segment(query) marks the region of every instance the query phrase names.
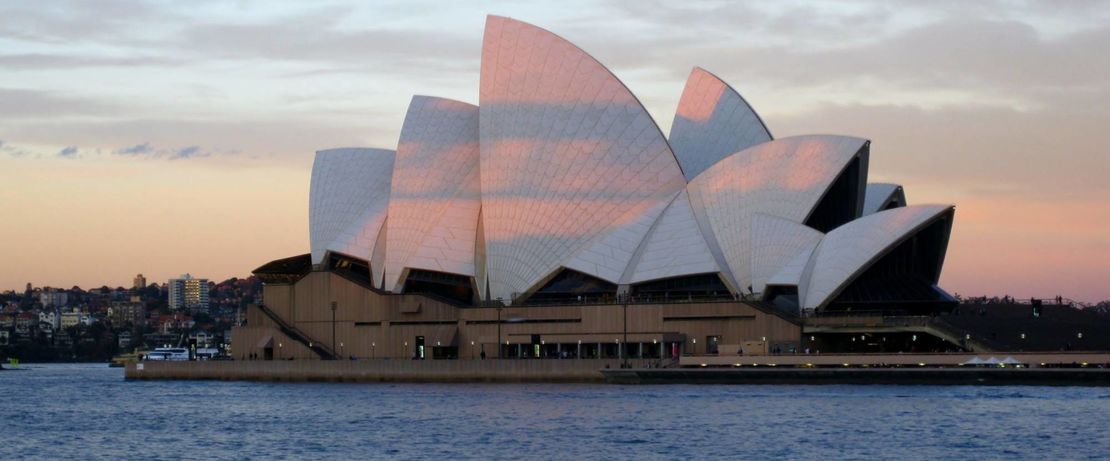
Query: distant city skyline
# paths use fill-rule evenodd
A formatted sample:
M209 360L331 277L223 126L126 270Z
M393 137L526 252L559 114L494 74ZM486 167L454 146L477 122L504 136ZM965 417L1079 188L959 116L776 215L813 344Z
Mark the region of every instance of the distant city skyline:
M805 133L839 133L872 139L870 180L903 184L910 203L956 203L956 220L940 286L961 295L1063 296L1085 301L1110 300L1110 164L1104 132L1110 121L1110 63L1100 57L1110 40L1110 5L1093 2L846 2L700 3L693 5L642 2L584 3L574 6L527 3L376 4L243 2L201 2L186 9L158 3L61 1L48 3L2 2L0 34L0 146L0 290L22 291L25 285L67 287L130 286L137 272L159 282L189 272L217 280L246 276L265 261L309 251L307 206L310 168L315 150L344 146L395 148L406 106L415 93L475 102L484 15L509 15L558 32L604 62L641 100L666 133L690 68L700 64L729 82L756 108L776 138Z

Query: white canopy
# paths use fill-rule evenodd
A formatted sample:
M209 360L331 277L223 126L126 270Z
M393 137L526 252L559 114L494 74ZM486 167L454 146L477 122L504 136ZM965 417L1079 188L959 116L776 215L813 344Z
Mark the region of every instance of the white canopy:
M980 365L985 363L985 361L977 356L974 357L962 363L961 365Z

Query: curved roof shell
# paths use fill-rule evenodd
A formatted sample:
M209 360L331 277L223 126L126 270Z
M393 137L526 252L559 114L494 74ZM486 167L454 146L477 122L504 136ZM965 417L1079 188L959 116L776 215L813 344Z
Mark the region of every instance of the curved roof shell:
M689 275L718 272L719 268L708 245L698 227L689 199L687 191L683 188L673 199L655 223L637 250L636 255L621 280L621 284L633 284L662 279Z
M678 105L668 139L688 181L722 159L734 153L755 145L770 141L773 137L759 116L738 92L716 76L701 68L695 67L690 74Z
M425 96L415 96L411 101L400 136L394 164L385 242L385 289L401 291L406 269L422 269L471 276L475 275L475 244L480 204L478 129L478 106L452 100Z
M571 43L545 30L510 18L488 16L483 43L480 86L480 151L483 231L485 239L487 276L492 298L512 299L514 295L526 294L585 251L606 252L606 233L632 233L616 240L638 243L654 218L645 221L643 214L660 211L686 181L661 131L631 92L601 64ZM589 274L606 279L625 270L620 263Z
M954 211L954 207L947 205L917 205L887 210L872 214L843 225L827 234L814 253L812 261L812 272L801 301L805 308L819 308L824 306L838 294L856 277L890 250L936 220Z
M314 161L310 188L309 219L312 263L319 264L323 262L327 252L335 252L369 261L376 280L380 276L381 262L373 260L372 256L387 213L389 202L395 151L381 149L347 148L317 151Z
M887 183L869 183L866 187L865 198L862 215L867 215L875 213L891 207L905 207L907 203L902 185Z
M692 205L700 227L715 256L736 290L747 292L752 283L751 221L758 212L800 224L804 223L837 178L855 158L860 158L862 177L866 177L867 151L868 141L860 138L828 135L813 135L782 138L755 146L727 157L703 172L688 185Z
M752 292L762 293L772 277L782 272L785 267L801 253L810 254L821 240L824 234L811 228L793 221L757 212L751 220L751 258Z

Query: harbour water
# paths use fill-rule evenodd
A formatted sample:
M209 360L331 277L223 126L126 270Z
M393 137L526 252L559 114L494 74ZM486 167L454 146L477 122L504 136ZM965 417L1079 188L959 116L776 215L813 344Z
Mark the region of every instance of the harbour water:
M53 365L24 364L25 371L0 371L0 459L600 459L1108 459L1110 443L1104 428L1110 409L1110 388L1062 387L888 386L698 386L690 385L640 386L553 384L367 384L182 381L124 381L122 370L89 364Z

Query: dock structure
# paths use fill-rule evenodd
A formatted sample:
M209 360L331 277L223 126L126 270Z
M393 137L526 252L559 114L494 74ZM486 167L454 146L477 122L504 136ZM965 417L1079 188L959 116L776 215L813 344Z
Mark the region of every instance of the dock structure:
M605 378L600 371L607 368L618 368L621 361L591 359L569 360L401 360L380 359L376 360L340 361L305 360L283 361L233 361L145 362L126 365L125 377L130 380L234 380L302 382L585 382L602 383ZM638 360L633 365L642 367L648 365Z
M618 369L602 371L607 383L618 384L723 384L746 385L804 385L827 384L879 385L1022 385L1045 386L1110 386L1110 369L1102 368L972 368L908 367L886 368L741 368Z
M649 359L563 359L415 360L383 359L365 360L189 361L185 362L155 361L127 364L124 376L130 380L236 380L304 382L562 382L637 384L685 383L748 384L948 384L1107 385L1110 381L1110 353L1013 353L987 357L973 354L845 354L729 357L725 356L692 356L669 362ZM980 362L992 364L965 365Z

